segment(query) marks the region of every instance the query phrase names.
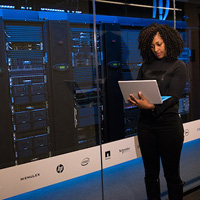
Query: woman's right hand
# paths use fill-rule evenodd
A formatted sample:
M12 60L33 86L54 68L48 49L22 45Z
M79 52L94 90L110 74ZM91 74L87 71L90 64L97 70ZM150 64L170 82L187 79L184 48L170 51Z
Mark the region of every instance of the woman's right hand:
M141 109L154 109L155 107L155 105L150 103L149 102L143 95L140 91L138 94L139 98L138 100L134 95L130 94L130 98L128 98L128 101L134 106L136 106Z

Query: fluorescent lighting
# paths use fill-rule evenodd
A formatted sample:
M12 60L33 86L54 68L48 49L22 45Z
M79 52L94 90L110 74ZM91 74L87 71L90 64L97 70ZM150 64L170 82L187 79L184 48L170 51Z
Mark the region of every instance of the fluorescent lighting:
M135 4L129 3L117 2L113 1L99 0L95 0L95 2L105 3L112 4L123 5L136 7L151 8L156 8L153 6L147 5ZM156 7L159 9L159 8L172 10L181 11L182 11L182 9L174 8L176 9L172 8L160 7Z
M41 8L41 11L45 11L58 12L65 12L65 10L59 9L45 8Z
M0 8L4 8L8 9L6 8L10 9L14 9L15 7L16 6L4 5L0 5Z

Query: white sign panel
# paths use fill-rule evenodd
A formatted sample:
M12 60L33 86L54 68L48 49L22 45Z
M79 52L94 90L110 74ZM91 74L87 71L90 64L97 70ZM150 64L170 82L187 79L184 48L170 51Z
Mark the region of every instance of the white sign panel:
M187 142L200 138L200 120L195 120L197 121L187 122L189 123L184 123L184 142Z
M74 178L83 175L100 170L101 169L100 156L100 150L99 146L95 147L82 150L78 151L53 157L16 166L0 170L0 199L2 199L10 197L43 187Z
M113 142L105 144L102 145L102 154L103 164L103 168L105 168L118 164L134 159L140 157L141 155L139 146L137 136L133 136L135 137L131 137Z

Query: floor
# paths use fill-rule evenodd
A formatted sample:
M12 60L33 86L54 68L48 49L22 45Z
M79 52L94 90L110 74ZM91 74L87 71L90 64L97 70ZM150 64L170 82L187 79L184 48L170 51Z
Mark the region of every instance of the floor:
M199 189L194 191L195 192L190 193L185 196L184 196L183 200L200 200L200 186Z

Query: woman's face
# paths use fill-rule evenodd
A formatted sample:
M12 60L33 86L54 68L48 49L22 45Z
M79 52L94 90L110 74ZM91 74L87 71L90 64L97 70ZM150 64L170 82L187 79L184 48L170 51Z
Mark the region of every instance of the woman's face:
M167 52L165 48L165 44L159 33L159 31L154 37L154 38L151 45L151 49L155 56L159 59L161 59L167 55Z

